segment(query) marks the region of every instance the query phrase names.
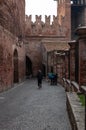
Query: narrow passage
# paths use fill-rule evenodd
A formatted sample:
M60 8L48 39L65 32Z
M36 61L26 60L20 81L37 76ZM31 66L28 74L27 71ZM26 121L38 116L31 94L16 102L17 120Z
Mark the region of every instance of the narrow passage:
M50 85L48 82L44 81L43 82L43 86L41 90L37 89L37 81L34 79L30 79L32 80L28 80L23 83L18 85L19 86L14 87L6 92L0 94L0 130L71 130L71 128L68 117L66 107L66 97L64 89L61 85L58 84L58 86Z

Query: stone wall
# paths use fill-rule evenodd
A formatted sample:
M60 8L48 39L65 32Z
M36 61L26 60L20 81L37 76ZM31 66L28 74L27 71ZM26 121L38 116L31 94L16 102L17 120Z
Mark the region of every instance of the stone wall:
M75 92L71 93L67 92L66 95L67 95L67 99L66 104L67 102L67 108L69 116L70 122L71 122L72 130L85 130L85 110L83 109L85 109L82 105L78 96Z

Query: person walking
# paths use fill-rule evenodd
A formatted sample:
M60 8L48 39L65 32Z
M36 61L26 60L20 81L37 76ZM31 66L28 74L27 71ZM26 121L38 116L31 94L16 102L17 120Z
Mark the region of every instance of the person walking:
M42 86L42 83L43 75L41 71L42 70L38 70L37 76L38 86L39 90Z

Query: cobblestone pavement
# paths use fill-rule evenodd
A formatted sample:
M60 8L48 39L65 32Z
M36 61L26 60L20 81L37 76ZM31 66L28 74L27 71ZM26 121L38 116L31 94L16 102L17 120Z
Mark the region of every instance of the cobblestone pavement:
M28 80L21 84L7 91L0 94L0 130L71 130L69 121L66 109L66 96L64 90L64 88L60 86L62 85L55 86L51 86L48 82L44 81L43 82L43 86L41 90L37 89L37 81L32 79L33 80Z

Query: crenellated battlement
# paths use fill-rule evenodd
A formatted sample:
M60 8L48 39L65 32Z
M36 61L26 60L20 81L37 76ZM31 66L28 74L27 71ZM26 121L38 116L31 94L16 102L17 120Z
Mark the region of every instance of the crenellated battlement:
M35 15L35 20L33 23L32 19L32 15L27 16L26 14L26 28L25 26L26 30L25 28L26 34L27 35L62 35L66 33L64 33L65 29L65 27L64 29L62 25L61 27L58 21L58 17L53 15L53 19L51 23L51 16L49 15L50 16L45 15L45 21L42 20L42 16L41 15L37 16L39 15ZM63 23L64 25L64 22Z
M45 15L45 23L42 19L42 16L40 15L41 16L35 15L35 20L33 23L32 19L32 15L28 16L26 14L26 30L25 30L27 35L40 35L38 34L43 35L57 35L57 26L58 28L57 24L58 22L57 21L57 17L55 16L53 16L53 20L51 24L51 16L49 16Z
M50 14L48 17L46 14L44 20L41 19L43 18L42 15L37 16L39 15L35 15L35 20L33 22L32 18L33 19L32 15L28 15L30 16L26 15L26 22L35 23L42 23L50 25L53 25L51 24L57 20L57 16L53 15L53 18L51 18Z

